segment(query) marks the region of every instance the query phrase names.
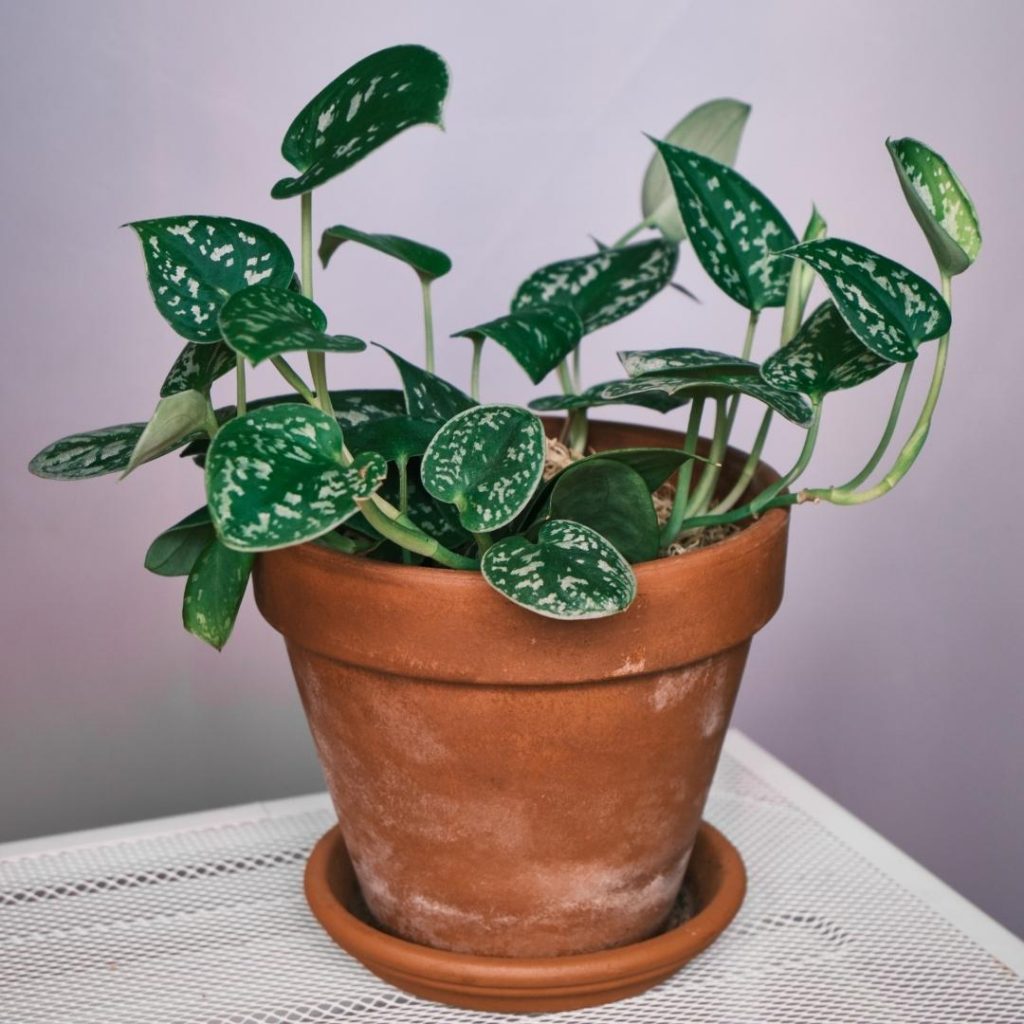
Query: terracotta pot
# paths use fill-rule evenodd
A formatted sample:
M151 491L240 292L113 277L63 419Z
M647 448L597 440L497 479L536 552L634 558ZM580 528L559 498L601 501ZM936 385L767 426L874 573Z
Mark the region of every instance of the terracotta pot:
M424 946L485 956L544 957L591 952L636 942L659 931L672 910L691 852L753 634L771 618L782 597L788 514L774 509L741 532L707 549L636 566L638 597L626 614L571 624L543 618L509 604L474 573L373 562L310 545L267 553L257 560L256 595L262 614L284 636L305 710L360 888L373 915L386 931ZM681 444L676 432L595 422L591 440L597 448ZM723 473L723 487L742 465L743 453L730 451ZM763 466L753 484L759 490L778 477Z

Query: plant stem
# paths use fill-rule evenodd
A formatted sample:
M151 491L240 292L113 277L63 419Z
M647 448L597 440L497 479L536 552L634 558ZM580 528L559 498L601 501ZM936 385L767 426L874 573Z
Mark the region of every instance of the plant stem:
M484 344L484 338L479 336L474 336L472 339L473 349L471 371L470 390L470 395L474 400L479 401L480 391L480 373L482 357L482 352Z
M425 276L420 276L424 322L425 346L425 369L430 373L435 373L435 360L434 337L431 296L431 279Z
M726 448L729 424L728 420L727 401L723 398L716 398L716 414L713 438L709 456L709 463L703 466L700 479L686 507L686 515L690 516L700 514L705 511L708 503L713 496L721 468L721 462Z
M273 365L285 380L305 401L314 406L318 405L317 398L283 356L274 356L271 360Z
M745 360L749 359L752 351L754 338L761 310L750 310L741 356ZM738 410L740 395L736 394L730 400L727 414L726 433L726 442L728 442Z
M582 389L581 358L581 343L578 343L572 354L572 371L573 389L578 394Z
M493 541L489 534L474 532L472 534L478 546L481 557L492 545Z
M692 457L695 453L698 441L705 399L701 396L695 396L691 403L685 437L683 451L688 457L678 471L676 488L670 515L660 534L660 545L666 548L675 538L681 528L685 515L694 465L694 461Z
M764 415L750 453L738 478L731 491L711 510L714 515L730 510L744 494L753 476L760 461L760 456L767 438L773 415L773 410L768 409Z
M214 410L208 398L207 403L204 427L211 441L214 439L219 429L219 424Z
M654 224L650 218L646 218L623 234L610 248L618 248L630 241L633 237Z
M304 192L300 198L300 275L301 293L306 298L312 300L313 296L312 211L312 192ZM308 352L308 361L317 402L323 412L333 416L333 410L329 394L326 376L326 354L321 352Z
M246 415L246 374L244 357L240 353L236 355L236 416L240 417Z
M863 469L846 483L839 486L837 490L850 491L855 490L869 477L883 457L890 443L896 428L904 398L916 360L904 364L903 370L890 414L882 436L875 450Z
M408 469L408 457L402 456L397 459L396 463L399 473L399 510L401 515L406 515L408 511L409 492Z
M357 503L369 523L381 534L401 547L454 569L476 569L480 567L476 560L459 555L422 531L405 516L398 514L394 517L389 516L383 509L388 508L397 513L390 504L375 495L371 498L359 499Z
M798 259L794 259L789 278L780 337L780 347L784 346L790 342L798 330L803 313L803 306L800 295L803 263Z

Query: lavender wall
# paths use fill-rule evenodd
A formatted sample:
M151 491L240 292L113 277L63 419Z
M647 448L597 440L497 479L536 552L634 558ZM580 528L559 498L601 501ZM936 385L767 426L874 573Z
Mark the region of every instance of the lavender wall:
M660 132L700 100L733 94L755 105L739 164L799 224L815 200L833 227L930 273L929 253L905 207L881 140L911 133L942 149L973 190L987 233L979 267L958 282L951 373L929 445L914 472L889 499L862 509L802 508L795 515L788 601L756 645L737 714L739 726L1010 926L1024 930L1022 804L1024 696L1017 656L1024 600L1020 531L1021 339L1016 324L1023 220L1020 196L1023 8L1009 3L876 2L842 5L807 2L445 3L37 2L0 11L3 196L3 309L4 673L0 719L0 840L307 791L321 785L280 644L247 605L228 650L218 657L179 630L179 583L146 575L140 564L149 539L202 500L199 474L174 458L119 483L50 484L27 476L23 465L38 447L62 433L146 416L179 343L151 308L135 239L116 225L135 218L201 211L259 220L296 242L298 209L269 200L269 187L284 170L277 141L300 104L351 60L396 41L419 41L441 50L454 68L446 134L418 128L316 194L317 219L420 237L450 252L457 270L436 289L439 335L497 314L522 276L542 262L587 251L587 232L610 238L636 221L639 183L650 149L641 131ZM744 320L684 250L680 275L704 300L699 307L671 293L587 343L588 379L614 376L616 348L680 344L738 348ZM356 250L343 252L317 292L337 327L418 353L420 317L415 283L405 269ZM845 479L874 445L896 381L889 377L830 403L812 483ZM500 351L487 352L485 397L525 399L525 380ZM385 358L372 354L336 362L334 379L356 372L371 386L394 383ZM442 342L442 369L464 380L469 356L462 341ZM779 429L768 454L778 466L792 462L798 431ZM759 354L767 352L778 319L767 315Z

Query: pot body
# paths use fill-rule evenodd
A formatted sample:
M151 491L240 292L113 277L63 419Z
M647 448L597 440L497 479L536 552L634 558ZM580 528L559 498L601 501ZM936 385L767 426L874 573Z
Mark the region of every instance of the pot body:
M605 949L645 939L663 927L677 897L723 742L752 636L774 614L782 595L788 513L774 509L743 531L706 549L637 566L638 596L630 610L612 618L568 623L542 618L510 604L473 573L371 562L312 545L266 553L257 562L256 595L261 612L285 639L305 711L362 894L378 923L400 937L436 948L488 956L547 957ZM681 444L678 433L594 422L591 436L596 448ZM743 453L730 452L723 473L723 487L742 465ZM776 476L764 466L753 482L758 491Z

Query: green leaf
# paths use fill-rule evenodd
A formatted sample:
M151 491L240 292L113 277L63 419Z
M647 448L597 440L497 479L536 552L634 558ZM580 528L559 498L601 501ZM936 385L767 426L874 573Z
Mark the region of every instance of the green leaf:
M614 545L624 558L631 563L646 561L657 557L659 545L659 525L649 490L643 478L626 464L608 459L594 458L574 464L560 474L552 489L549 504L549 517L558 520L568 520L588 526Z
M795 302L799 320L803 315L813 286L814 272L809 266L800 261L794 261L789 273L797 275ZM812 211L804 232L801 241L814 241L826 237L828 232L828 224L813 204Z
M657 350L624 351L618 353L619 360L630 377L678 371L685 373L708 370L756 370L756 364L726 353L697 348L672 348Z
M514 603L543 616L558 619L590 619L610 616L627 609L636 596L636 581L630 566L612 544L586 525L554 519L541 526L536 544L521 536L506 538L492 545L483 556L481 567L484 580Z
M44 479L67 480L85 479L121 471L126 468L132 452L146 425L142 423L127 423L69 435L46 446L31 459L28 468L31 473Z
M353 241L390 256L408 265L424 280L432 280L448 274L452 266L450 258L442 251L404 237L386 234L369 234L350 227L338 225L324 230L318 254L325 269L332 255L340 245L347 241Z
M357 389L329 392L336 419L344 426L353 427L380 419L403 414L405 410L405 398L403 393L396 389ZM291 393L255 400L248 403L249 411L268 406L283 404L306 404L297 394ZM218 409L218 415L225 410Z
M382 484L387 472L387 462L376 453L361 453L349 467L342 464L343 436L337 421L318 409L302 405L285 404L262 408L225 424L211 443L206 458L206 490L212 518L222 543L238 550L266 551L308 541L334 529L357 511L357 500L371 495Z
M472 542L472 535L462 526L457 508L449 503L436 500L424 487L416 464L409 468L408 500L409 504L407 515L414 525L452 550L457 550ZM391 503L398 505L397 481Z
M796 244L797 239L789 225L772 203L747 180L729 167L695 152L653 140L667 167L682 218L697 256L714 283L736 302L752 311L785 304L790 264L776 255L774 251Z
M543 425L537 417L522 408L506 405L484 405L465 410L446 422L434 437L421 462L421 474L424 487L433 497L457 506L463 527L472 532L491 532L511 522L526 505L542 477L546 446Z
M297 177L280 179L271 190L272 198L284 199L310 191L344 171L407 128L419 124L440 125L449 82L448 69L440 55L419 45L400 45L381 50L352 65L314 97L295 118L284 136L281 153L301 174Z
M160 399L153 414L135 445L125 470L125 475L144 463L151 461L174 450L203 431L211 411L208 398L198 391L186 390Z
M427 421L444 422L461 412L478 404L463 392L443 379L409 362L394 352L374 342L392 358L401 376L406 403L406 413L414 418Z
M293 259L286 245L276 234L258 225L235 219L201 216L180 216L134 222L128 225L136 232L142 244L150 286L157 309L179 335L196 342L219 342L221 338L217 322L220 309L229 296L249 286L261 283L286 288L294 271Z
M902 189L912 212L923 230L941 270L951 276L964 272L978 257L982 241L979 222L973 202L954 171L940 155L911 137L897 140L887 140L886 145L895 166Z
M452 336L474 339L489 338L505 348L526 372L534 384L538 383L570 354L583 336L583 324L574 310L568 306L530 306L523 309L480 325L455 332Z
M665 375L650 375L617 382L606 387L605 394L611 398L657 391L677 396L682 393L715 395L744 394L763 403L798 425L809 426L813 415L811 407L798 395L775 388L762 379L755 368L750 372L709 371L699 376Z
M915 358L919 344L948 332L950 328L950 310L937 290L923 278L892 260L856 243L837 239L824 239L800 244L786 250L785 255L802 259L814 269L826 284L841 315L860 340L873 351L891 361L907 362Z
M201 553L215 536L215 532L208 509L205 505L162 533L150 544L145 557L145 568L158 575L171 577L189 575Z
M578 394L563 394L540 397L528 403L530 408L542 412L565 411L615 405L632 405L650 409L662 413L670 412L686 404L689 400L689 396L670 396L660 392L652 392L625 397L608 399L603 396L604 389L614 382L605 382L593 386Z
M583 323L586 334L620 319L643 305L669 283L676 267L678 252L676 245L659 239L549 264L537 270L521 284L512 302L513 313L532 306L566 305L574 309Z
M331 352L357 352L366 349L366 343L355 337L326 334L326 316L315 303L301 295L286 289L262 286L247 289L231 297L225 304L219 315L220 330L225 341L233 350L245 356L255 365L271 357L298 351Z
M808 318L791 341L771 355L761 367L761 375L767 383L784 391L799 392L817 399L832 391L854 387L873 378L894 364L866 347L846 323L831 300L821 304Z
M425 452L440 426L438 422L429 422L402 415L379 419L351 429L346 433L346 442L353 452L374 451L389 462L404 461L420 456Z
M197 558L186 583L183 606L183 624L187 630L218 650L222 649L231 634L248 582L253 562L253 554L230 549L213 538Z
M701 154L723 164L731 166L735 163L741 137L751 110L749 105L733 99L724 98L709 101L697 107L674 126L663 140L669 144ZM674 192L663 159L656 153L652 158L645 173L641 197L642 210L645 220L653 226L657 226L670 241L681 242L686 236L686 231L680 216Z
M192 389L208 395L211 386L218 379L236 367L236 354L221 341L199 344L188 342L175 361L161 386L160 397L164 398Z

